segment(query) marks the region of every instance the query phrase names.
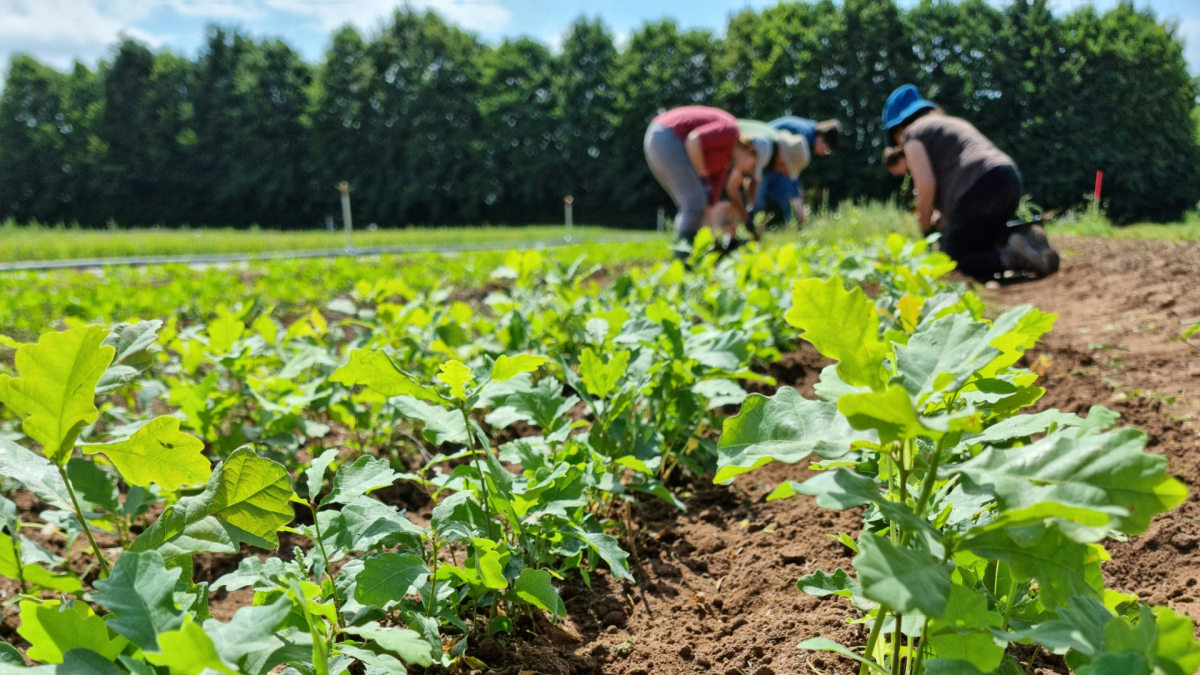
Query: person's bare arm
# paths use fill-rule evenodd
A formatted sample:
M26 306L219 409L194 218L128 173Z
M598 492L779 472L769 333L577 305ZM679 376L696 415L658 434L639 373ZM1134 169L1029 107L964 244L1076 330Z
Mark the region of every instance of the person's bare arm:
M731 170L725 187L726 194L728 195L733 217L737 218L742 222L746 222L748 218L742 194L742 188L745 178L741 172L735 168Z
M709 175L709 171L706 165L701 139L694 130L687 138L685 142L685 148L689 159L698 176L704 177Z
M929 234L932 230L932 225L935 193L937 188L931 162L923 144L918 141L909 141L904 144L905 156L913 182L918 220L922 233Z

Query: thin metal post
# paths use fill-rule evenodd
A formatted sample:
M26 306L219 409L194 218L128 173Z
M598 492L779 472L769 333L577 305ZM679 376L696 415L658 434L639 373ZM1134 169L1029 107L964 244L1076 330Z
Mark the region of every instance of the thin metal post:
M572 209L573 201L573 196L566 196L564 199L564 206L565 228L566 229L565 240L570 241L572 240L573 222L573 213Z
M656 229L659 234L663 234L665 227L665 207L659 207L657 211L656 225Z
M351 189L348 181L343 181L336 185L341 194L342 213L347 241L346 251L354 251L353 234L353 229L349 194Z

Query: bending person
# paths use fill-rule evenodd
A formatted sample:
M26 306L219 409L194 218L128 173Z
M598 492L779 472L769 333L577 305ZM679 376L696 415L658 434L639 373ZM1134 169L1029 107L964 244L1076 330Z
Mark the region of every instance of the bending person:
M768 206L768 198L777 204L781 212L783 224L789 222L794 215L799 225L806 221L806 213L803 186L798 175L794 177L776 167L765 175L758 189L754 213L763 212ZM810 157L828 156L837 150L842 129L841 123L836 120L826 120L821 122L793 116L785 116L769 122L768 126L782 132L787 132L801 137L806 141Z
M946 115L932 103L922 98L914 85L903 85L891 94L884 108L883 123L887 136L897 147L885 150L884 163L893 175L912 174L919 225L923 233L928 234L934 229L935 210L946 217L939 246L955 261L962 272L982 282L988 281L1006 270L1031 272L1041 277L1057 272L1059 257L1039 227L1030 228L1026 233L1008 233L1007 222L1015 217L1022 195L1022 178L1014 162L967 121Z
M716 226L717 217L715 207L732 162L739 171L750 174L756 163L755 149L748 139L742 138L735 118L725 111L705 106L687 106L668 111L654 118L645 134L644 149L651 172L671 197L678 209L675 220L677 238L691 243L702 225Z
M746 209L747 196L758 196L762 184L776 175L781 175L784 181L796 182L801 171L808 165L810 158L810 145L803 136L776 129L765 123L755 120L741 119L737 121L741 133L755 148L755 163L751 172L744 172L740 166L736 166L731 170L725 188L729 200L726 213L720 217L729 224L727 228L736 228L736 222L744 223L749 231L758 239L759 234L753 223L753 215Z

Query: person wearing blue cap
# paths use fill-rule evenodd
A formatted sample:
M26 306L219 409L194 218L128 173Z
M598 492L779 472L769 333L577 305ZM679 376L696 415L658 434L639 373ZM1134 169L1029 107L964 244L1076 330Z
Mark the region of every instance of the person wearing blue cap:
M956 261L960 270L983 283L1008 270L1032 273L1043 277L1058 271L1059 257L1039 227L1010 234L1006 223L1015 218L1023 192L1021 176L1014 161L967 121L946 115L933 103L922 98L916 87L910 84L899 87L888 98L883 114L884 131L893 146L884 151L884 164L893 175L911 174L915 193L918 221L923 233L928 234L934 229L935 212L945 217L940 242L941 249Z

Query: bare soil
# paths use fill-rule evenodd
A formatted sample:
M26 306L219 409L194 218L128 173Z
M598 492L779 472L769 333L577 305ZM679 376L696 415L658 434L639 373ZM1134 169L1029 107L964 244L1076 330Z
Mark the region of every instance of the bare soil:
M845 618L855 612L840 598L817 599L799 592L794 582L808 572L848 567L853 553L830 537L842 531L856 537L860 512L822 510L807 496L767 503L764 497L784 480L803 480L811 473L803 467L775 463L740 478L730 487L693 484L686 514L650 499L635 513L636 556L630 559L638 583L618 582L604 572L594 575L590 590L576 579L561 589L570 616L554 625L540 618L535 630L503 643L489 639L470 647L469 653L505 675L678 675L700 673L739 675L857 674L857 665L834 655L797 650L797 642L820 635L855 647L866 641L866 630ZM1193 346L1175 340L1189 319L1200 318L1200 244L1053 238L1064 257L1060 273L1052 278L983 292L996 311L1026 303L1060 315L1053 334L1027 355L1025 364L1042 374L1047 393L1037 406L1086 414L1092 405L1105 405L1150 435L1150 450L1167 456L1171 472L1191 488L1199 477L1200 441L1192 417L1200 408L1200 361ZM1110 586L1200 617L1200 499L1194 489L1180 509L1158 518L1144 535L1107 545L1113 559L1104 568ZM806 344L768 369L771 376L809 396L825 360ZM223 619L251 599L246 591L214 598L213 614ZM1067 673L1060 658L1038 653L1031 673ZM416 518L429 508L420 495L388 494L386 500L410 505ZM214 579L237 562L233 557L205 562L203 574ZM0 627L0 639L13 640L16 621L10 606ZM1032 652L1016 654L1024 666ZM13 592L0 579L0 594Z

